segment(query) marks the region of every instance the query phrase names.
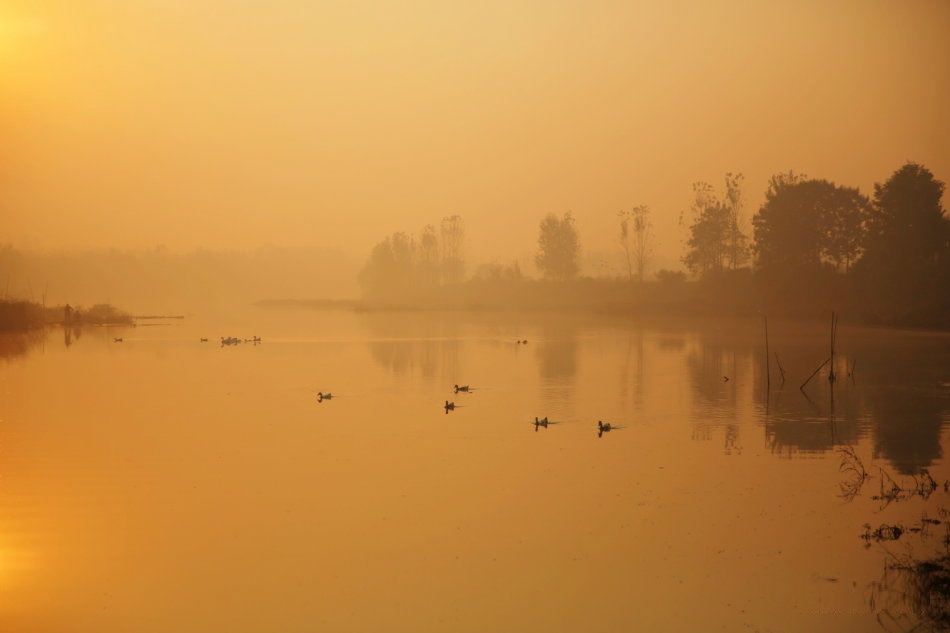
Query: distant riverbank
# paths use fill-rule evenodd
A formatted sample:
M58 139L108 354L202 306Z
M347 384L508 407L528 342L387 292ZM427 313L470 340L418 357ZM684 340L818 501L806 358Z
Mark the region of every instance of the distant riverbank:
M845 288L831 284L814 287L807 293L772 296L760 291L750 274L734 274L717 280L650 282L637 283L613 279L587 278L561 282L534 280L472 280L452 285L392 288L386 292L358 300L336 301L330 300L278 299L258 301L256 305L267 308L326 309L365 311L420 311L442 310L459 311L537 311L551 314L564 313L590 313L615 315L698 316L768 316L823 320L833 311L840 313L844 321L856 324L946 331L950 330L950 317L939 307L902 314L879 314L866 309Z
M133 316L108 304L98 304L88 308L67 305L55 306L45 306L31 301L5 299L0 301L0 331L22 331L50 325L67 325L71 326L92 325L133 325Z

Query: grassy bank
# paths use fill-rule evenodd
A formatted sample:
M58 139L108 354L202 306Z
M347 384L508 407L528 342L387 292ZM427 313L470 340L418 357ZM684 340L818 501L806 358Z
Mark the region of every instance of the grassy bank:
M90 308L66 306L44 306L33 301L0 299L0 331L23 331L43 326L65 324L76 326L85 325L131 325L133 321L132 316L108 304L97 304Z

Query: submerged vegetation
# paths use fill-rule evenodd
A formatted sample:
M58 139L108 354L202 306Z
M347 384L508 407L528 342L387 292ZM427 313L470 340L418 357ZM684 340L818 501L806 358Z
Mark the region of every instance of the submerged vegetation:
M950 626L950 520L950 513L942 506L937 506L934 518L923 508L919 517L909 524L897 523L864 524L864 532L860 535L868 548L877 547L882 549L886 557L882 577L869 585L868 604L880 624L888 630L947 630ZM924 503L933 502L935 492L942 489L945 495L950 489L950 480L939 484L926 468L909 477L913 481L901 483L881 467L876 477L869 473L852 446L838 448L841 457L840 470L845 478L840 484L842 498L850 502L858 497L865 483L877 478L879 492L869 498L880 503L880 511L891 504L918 498ZM901 541L904 546L903 552L896 553L887 545Z

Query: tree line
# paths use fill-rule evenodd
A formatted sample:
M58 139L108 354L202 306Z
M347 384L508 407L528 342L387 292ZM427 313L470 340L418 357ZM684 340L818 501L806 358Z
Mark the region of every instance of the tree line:
M694 182L691 206L680 215L688 234L681 260L699 287L729 287L753 298L758 308L780 313L802 311L830 303L857 308L868 321L950 325L950 301L946 289L950 280L950 223L941 204L944 186L926 167L909 161L882 183L875 184L871 198L854 188L789 172L770 177L763 202L751 218L751 236L744 231L743 174L726 173L722 193L707 182ZM430 224L415 236L397 232L375 245L359 280L368 299L406 298L440 285L457 284L465 279L464 248L465 228L461 216L444 217L438 229ZM580 276L580 236L572 213L548 214L539 222L535 262L543 280L570 281ZM655 246L650 207L643 204L618 213L618 242L625 261L627 282L643 284L647 278ZM511 281L524 279L516 265L483 267L474 278ZM666 270L655 273L661 283L686 278L682 273Z

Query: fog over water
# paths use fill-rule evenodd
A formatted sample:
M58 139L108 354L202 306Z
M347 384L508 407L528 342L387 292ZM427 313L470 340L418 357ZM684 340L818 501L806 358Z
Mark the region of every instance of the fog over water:
M921 631L950 629L950 223L945 196L950 170L950 3L938 0L583 2L576 0L238 1L0 0L0 631L15 633L409 631Z
M617 269L617 212L641 205L651 207L656 237L656 268L677 268L687 234L679 219L692 203L691 183L705 180L720 189L726 172L745 174L743 230L762 201L770 176L789 170L861 189L866 195L908 159L925 165L943 180L950 172L949 108L950 8L944 2L803 2L760 5L726 1L587 5L579 2L485 2L469 7L446 3L246 2L129 3L117 0L37 3L5 0L0 5L0 128L5 146L0 161L0 242L31 250L146 249L246 251L268 246L319 249L363 259L378 240L398 230L412 233L455 213L465 218L469 263L532 261L539 221L546 213L574 212L591 273Z

